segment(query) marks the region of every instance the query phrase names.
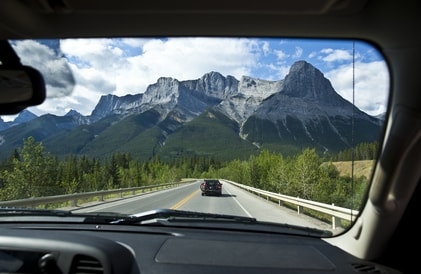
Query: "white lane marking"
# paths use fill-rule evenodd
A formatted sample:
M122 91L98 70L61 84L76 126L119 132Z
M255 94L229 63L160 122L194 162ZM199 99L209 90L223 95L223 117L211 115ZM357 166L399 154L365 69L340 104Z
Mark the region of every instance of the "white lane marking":
M230 193L226 187L225 189L227 193L228 191L229 196L230 194L231 196L234 200L239 206L248 216L249 217L253 217L240 203L231 193L231 191Z

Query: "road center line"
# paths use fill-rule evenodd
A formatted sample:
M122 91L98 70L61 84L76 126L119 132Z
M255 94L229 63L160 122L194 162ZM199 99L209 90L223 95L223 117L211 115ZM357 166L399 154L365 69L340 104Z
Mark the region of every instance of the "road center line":
M177 209L184 205L187 201L188 201L195 195L200 191L200 190L201 189L197 190L186 197L170 208L171 209Z

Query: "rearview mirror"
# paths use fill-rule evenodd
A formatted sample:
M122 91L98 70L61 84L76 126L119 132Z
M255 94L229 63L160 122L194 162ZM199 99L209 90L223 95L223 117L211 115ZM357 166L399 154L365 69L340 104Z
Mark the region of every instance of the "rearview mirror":
M16 114L27 107L41 104L46 99L46 91L44 79L40 72L33 68L28 66L0 66L0 115Z

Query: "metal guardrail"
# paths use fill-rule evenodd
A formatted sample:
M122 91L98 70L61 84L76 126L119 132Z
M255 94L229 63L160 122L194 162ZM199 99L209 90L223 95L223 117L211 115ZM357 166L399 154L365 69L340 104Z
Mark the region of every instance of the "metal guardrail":
M61 195L42 197L37 197L26 199L6 201L0 202L0 207L35 207L41 205L70 202L72 207L77 207L80 200L98 197L100 201L104 201L106 196L116 194L118 194L118 197L123 198L125 193L130 193L133 195L140 190L144 193L156 190L175 187L185 183L191 182L196 179L191 179L178 182L138 187L109 190ZM222 180L224 181L258 195L265 197L269 200L269 198L276 200L280 206L284 201L297 206L297 213L302 215L304 208L311 209L332 216L332 230L340 226L340 221L342 220L353 221L359 213L358 211L332 205L312 201L271 192L244 185L228 180Z
M0 202L0 207L35 207L41 205L51 204L58 203L63 203L71 201L73 207L77 207L80 200L98 197L100 201L104 201L106 196L116 194L118 194L118 197L123 198L125 193L130 193L134 195L137 191L142 191L142 193L151 191L156 190L175 187L190 181L183 181L181 182L174 182L165 184L151 185L139 187L127 188L123 188L111 190L97 191L93 192L77 193L65 195L61 195L41 197L37 197L26 199L14 200L8 201L4 201Z
M232 181L225 180L224 181L258 195L266 197L266 200L270 198L278 201L278 204L281 206L284 201L297 206L297 213L302 215L304 208L311 209L332 216L332 229L335 229L340 226L341 220L354 221L359 213L358 211L333 205L302 199L298 197L293 197L267 191L244 185Z

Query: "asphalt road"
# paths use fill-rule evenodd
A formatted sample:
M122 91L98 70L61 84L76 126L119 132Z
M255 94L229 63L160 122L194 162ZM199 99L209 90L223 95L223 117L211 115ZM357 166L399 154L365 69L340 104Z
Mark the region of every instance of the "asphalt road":
M223 181L222 196L201 196L201 192L199 187L200 181L195 182L175 188L133 196L128 198L105 202L73 210L79 212L118 212L128 214L135 214L150 210L165 208L223 214L253 217L260 221L266 221L291 224L324 229L331 229L330 225L319 221L304 215L299 215L296 211L279 206L275 203L268 201L235 186Z

